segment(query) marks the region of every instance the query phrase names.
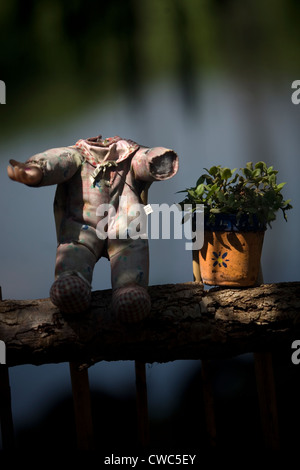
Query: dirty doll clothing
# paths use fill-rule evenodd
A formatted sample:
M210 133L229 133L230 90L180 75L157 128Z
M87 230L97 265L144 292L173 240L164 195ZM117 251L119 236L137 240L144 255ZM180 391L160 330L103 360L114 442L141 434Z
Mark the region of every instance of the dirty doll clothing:
M55 282L50 291L51 300L63 310L67 310L71 303L71 311L80 311L89 307L91 284L95 263L103 256L107 257L111 264L111 278L115 309L127 296L129 285L132 299L137 292L137 306L141 297L149 310L150 304L145 289L148 284L149 261L148 256L148 243L146 238L130 239L129 227L138 214L131 209L142 203L141 192L154 181L165 180L175 175L178 169L178 157L174 151L163 147L144 147L130 140L123 139L117 136L105 140L99 136L85 140L81 139L72 146L51 149L29 158L26 163L39 166L44 174L39 186L57 184L54 206L58 245L57 250L55 273ZM82 299L79 294L78 290L82 291ZM136 291L132 290L132 286L136 286ZM115 300L119 297L119 304Z

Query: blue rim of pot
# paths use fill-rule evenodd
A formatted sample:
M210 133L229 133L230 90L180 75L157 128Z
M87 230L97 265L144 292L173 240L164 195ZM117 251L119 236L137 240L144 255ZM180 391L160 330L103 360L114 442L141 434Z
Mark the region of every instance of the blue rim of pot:
M238 220L236 214L215 214L215 219L213 223L209 221L209 215L204 215L204 231L241 232L249 232L266 231L266 225L259 221L258 217L254 213L251 218L251 223L248 214L243 214ZM193 230L195 230L195 215L193 215Z

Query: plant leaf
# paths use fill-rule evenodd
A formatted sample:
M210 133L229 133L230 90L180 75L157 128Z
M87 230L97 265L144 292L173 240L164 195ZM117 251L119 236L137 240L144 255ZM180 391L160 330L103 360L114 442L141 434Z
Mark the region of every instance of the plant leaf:
M231 170L228 168L226 167L221 170L221 178L226 180L230 178L232 175Z
M217 172L218 174L219 168L216 166L212 166L214 167L211 167L208 171L209 174L213 176L216 176Z

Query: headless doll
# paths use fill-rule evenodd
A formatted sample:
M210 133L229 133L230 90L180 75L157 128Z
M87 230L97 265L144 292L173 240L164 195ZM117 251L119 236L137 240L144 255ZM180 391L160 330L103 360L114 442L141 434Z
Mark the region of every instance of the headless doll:
M118 319L125 322L136 322L145 318L150 311L151 304L148 292L149 260L148 242L146 238L131 238L127 228L135 215L129 212L134 205L143 203L141 196L144 190L154 181L161 181L173 177L178 169L178 157L174 151L163 147L149 148L118 136L105 139L98 137L80 140L71 146L51 149L33 156L24 163L11 160L7 175L13 180L34 187L57 184L54 208L58 244L57 249L55 271L55 280L50 290L51 301L63 312L78 313L88 309L91 301L91 285L94 267L97 261L103 256L108 258L111 264L112 308ZM115 237L103 237L96 228L105 220ZM110 208L104 214L100 207Z

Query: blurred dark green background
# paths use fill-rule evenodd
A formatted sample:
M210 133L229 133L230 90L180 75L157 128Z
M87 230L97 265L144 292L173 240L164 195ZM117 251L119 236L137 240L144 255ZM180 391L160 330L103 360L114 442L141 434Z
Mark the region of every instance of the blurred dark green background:
M249 81L259 76L271 83L287 75L294 76L299 70L300 30L299 26L300 4L297 0L179 0L123 0L99 1L35 0L8 0L0 2L0 78L7 83L7 109L0 114L1 135L10 133L21 126L56 120L74 113L82 112L92 102L111 99L116 93L123 92L138 100L140 86L160 77L173 77L178 83L187 103L192 105L196 82L201 74L214 73L225 73Z

